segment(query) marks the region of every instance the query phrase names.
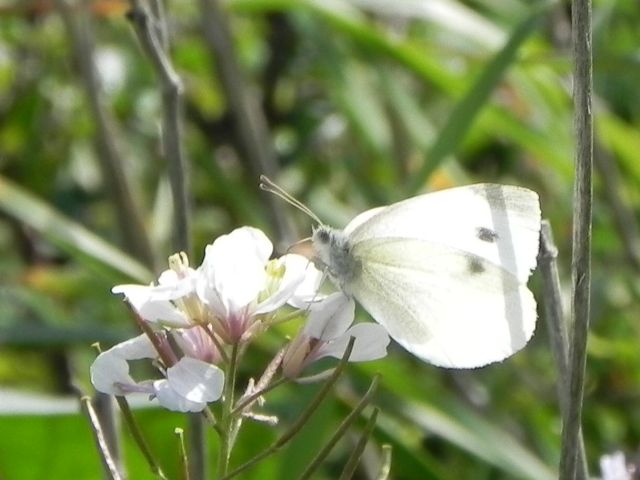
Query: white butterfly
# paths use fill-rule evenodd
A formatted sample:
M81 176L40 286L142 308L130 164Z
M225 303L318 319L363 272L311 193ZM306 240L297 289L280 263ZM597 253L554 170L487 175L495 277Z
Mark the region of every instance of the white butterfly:
M525 188L491 184L477 184L418 196L384 207L369 210L357 216L342 231L323 225L314 229L312 240L317 256L326 267L332 279L345 294L353 296L376 321L386 328L391 337L416 356L435 365L457 368L473 368L502 360L520 350L532 336L537 318L535 299L525 283L536 264L541 218L538 194Z
M505 359L521 349L532 336L537 318L535 299L525 284L536 265L541 219L538 194L522 187L488 184L470 185L418 196L387 206L366 211L355 217L342 231L323 225L310 210L263 176L261 188L276 194L307 213L321 225L313 230L312 241L315 252L336 285L346 294L354 297L375 320L383 326L394 339L410 352L422 359L438 366L457 368L474 368Z

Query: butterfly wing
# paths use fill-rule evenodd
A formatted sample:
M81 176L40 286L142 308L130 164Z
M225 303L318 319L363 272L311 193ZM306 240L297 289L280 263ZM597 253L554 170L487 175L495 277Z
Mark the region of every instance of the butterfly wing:
M372 316L377 322L384 326L392 337L410 352L422 359L439 366L458 368L473 368L504 359L524 347L534 331L536 319L536 305L532 294L516 275L475 254L452 247L419 239L399 238L370 238L356 243L352 249L357 266L356 274L346 288Z
M478 184L444 190L411 198L386 207L369 210L355 217L344 230L353 245L364 240L379 238L414 238L449 247L478 256L515 275L520 282L525 282L536 264L541 217L538 197L536 193L525 188L493 184Z

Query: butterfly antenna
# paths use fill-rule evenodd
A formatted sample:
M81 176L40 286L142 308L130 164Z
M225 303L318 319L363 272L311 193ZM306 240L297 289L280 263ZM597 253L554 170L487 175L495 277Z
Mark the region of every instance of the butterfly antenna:
M272 181L265 175L260 175L260 189L266 191L275 195L296 208L302 211L320 225L323 224L317 216L304 204L292 196L279 186Z

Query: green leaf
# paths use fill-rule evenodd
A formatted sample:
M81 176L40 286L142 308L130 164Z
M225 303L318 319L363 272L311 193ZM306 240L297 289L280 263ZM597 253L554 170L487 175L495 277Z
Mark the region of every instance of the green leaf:
M0 209L20 222L32 228L69 255L90 266L104 271L106 266L112 275L116 272L134 280L144 283L148 282L154 276L147 268L108 243L79 224L68 218L27 191L5 178L0 177Z
M508 68L515 62L520 47L523 43L535 30L545 10L537 9L517 26L504 46L485 67L475 82L471 84L465 95L456 105L433 145L427 155L426 160L421 170L414 176L409 188L413 192L417 192L435 169L450 155L454 153L459 146L483 107L488 103L491 94L502 79Z

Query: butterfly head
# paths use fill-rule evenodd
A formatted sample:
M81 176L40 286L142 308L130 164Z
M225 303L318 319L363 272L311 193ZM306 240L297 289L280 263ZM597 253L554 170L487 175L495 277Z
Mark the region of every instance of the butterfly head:
M331 250L332 246L335 242L335 230L330 227L323 225L316 227L314 227L311 239L317 257L326 267L330 266L331 258Z
M312 242L317 258L328 271L331 276L341 288L352 279L356 271L357 262L352 253L351 244L347 236L343 231L325 225L321 225L314 228L312 235Z

